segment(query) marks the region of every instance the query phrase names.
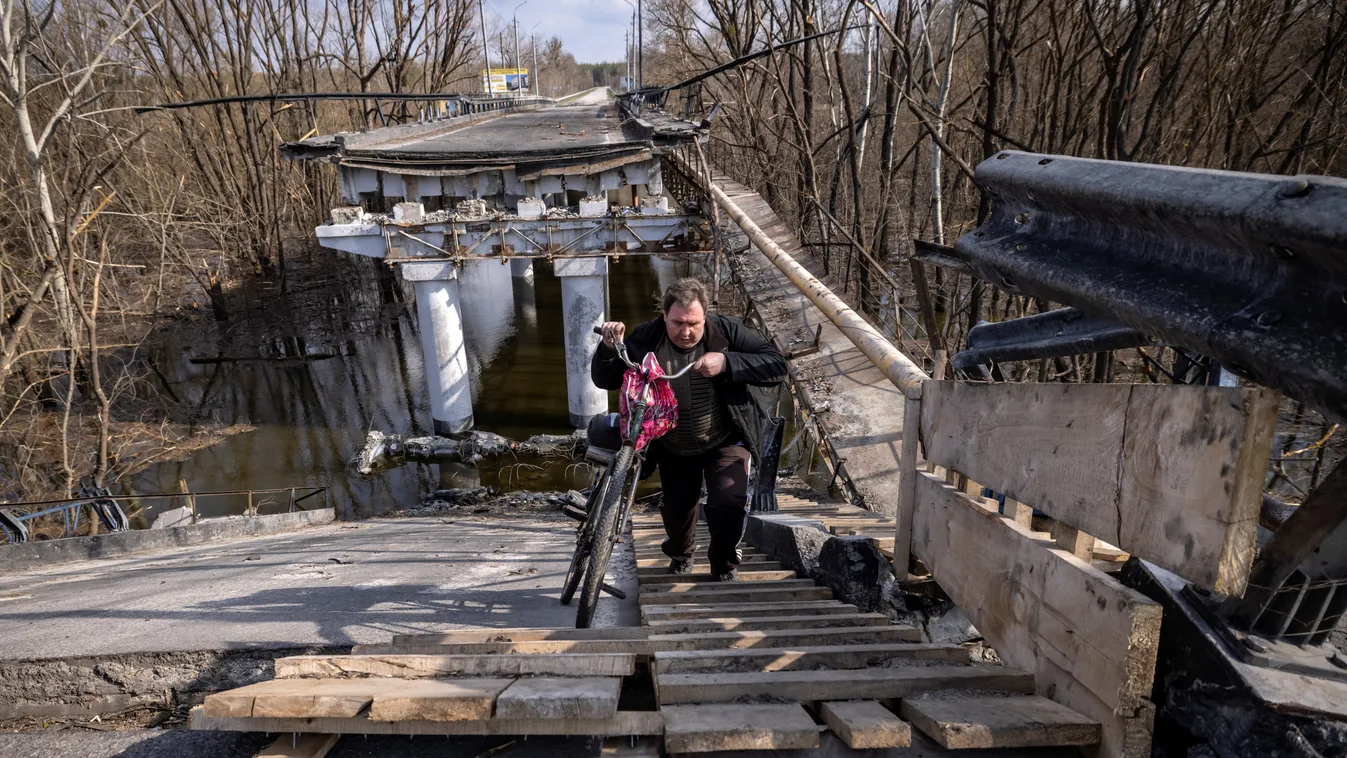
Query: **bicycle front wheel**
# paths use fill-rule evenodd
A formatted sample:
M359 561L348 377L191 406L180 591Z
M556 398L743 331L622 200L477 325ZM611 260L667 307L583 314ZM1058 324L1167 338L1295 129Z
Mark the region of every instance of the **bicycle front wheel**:
M581 580L585 575L588 561L593 549L594 539L597 532L595 527L600 511L600 507L609 482L611 470L603 472L593 488L587 506L587 517L578 530L576 546L560 597L561 604L568 605L579 588Z
M613 546L619 537L620 521L626 480L630 473L633 451L631 447L625 445L617 454L599 504L590 552L584 574L579 606L577 610L576 628L589 628L591 624L611 556Z

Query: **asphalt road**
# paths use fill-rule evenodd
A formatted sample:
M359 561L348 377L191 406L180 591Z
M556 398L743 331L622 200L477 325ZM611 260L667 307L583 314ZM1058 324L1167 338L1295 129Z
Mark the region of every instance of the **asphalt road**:
M566 627L574 624L574 606L562 606L557 599L573 546L573 523L558 514L544 516L409 518L338 523L282 534L61 566L0 577L0 659L25 659L122 653L389 642L392 635L460 628L521 627ZM612 578L628 590L628 601L601 597L597 626L638 625L633 562L628 548L615 554Z

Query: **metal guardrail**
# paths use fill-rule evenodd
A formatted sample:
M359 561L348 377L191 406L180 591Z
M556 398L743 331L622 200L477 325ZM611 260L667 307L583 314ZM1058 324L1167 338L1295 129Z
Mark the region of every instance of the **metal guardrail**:
M119 503L152 500L182 500L191 508L195 519L198 500L202 498L244 496L246 500L244 516L256 516L259 507L258 496L288 493L287 513L305 509L298 504L320 495L323 499L323 509L331 506L329 488L325 486L298 486L292 487L201 492L185 492L130 495L107 495L99 493L90 493L78 498L60 499L0 504L0 531L10 544L30 541L29 524L43 517L60 513L63 523L62 537L72 537L78 532L83 511L86 506L90 507L109 532L130 531L130 523Z
M975 182L992 197L992 214L982 225L958 238L951 253L987 281L1011 294L1033 296L1069 306L1103 320L1101 329L1131 328L1139 344L1159 343L1193 350L1260 384L1280 390L1340 421L1347 417L1347 283L1347 180L1320 176L1282 176L1141 164L1003 151L976 167ZM1061 337L1075 343L1079 333Z

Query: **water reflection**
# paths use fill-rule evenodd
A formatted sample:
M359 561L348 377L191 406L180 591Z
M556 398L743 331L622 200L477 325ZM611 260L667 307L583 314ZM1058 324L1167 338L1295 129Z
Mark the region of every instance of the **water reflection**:
M200 329L187 329L172 337L157 359L176 395L223 424L252 423L257 431L229 438L182 461L153 465L123 484L128 491L147 493L177 491L180 478L194 491L326 485L332 488L334 505L347 516L377 513L413 505L433 488L485 485L529 489L574 486L586 478L585 472L569 465L485 467L407 466L368 480L352 475L346 466L371 428L403 434L429 433L430 413L411 291L376 261L321 250L312 254L312 267L293 263L295 281L310 273L329 282L300 292L297 287L258 324L243 318L207 338ZM538 261L532 279L511 277L509 266L485 262L464 267L460 287L473 382L476 428L514 437L570 431L565 384L560 283L546 263ZM609 267L609 314L633 325L654 316L663 286L693 270L693 263L630 257ZM208 517L242 512L246 500L202 499L198 509ZM261 506L261 512L285 510L288 498L284 494ZM254 359L202 364L201 358L254 357Z

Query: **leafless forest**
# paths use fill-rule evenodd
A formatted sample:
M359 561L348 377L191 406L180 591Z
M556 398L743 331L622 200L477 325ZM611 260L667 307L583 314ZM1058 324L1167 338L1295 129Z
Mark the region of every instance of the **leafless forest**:
M0 165L0 488L6 498L70 494L84 482L106 483L172 449L208 443L213 433L170 397L146 354L156 332L231 319L228 291L247 278L273 279L285 291L287 256L304 244L335 198L334 176L318 166L283 161L280 142L375 124L377 92L474 92L482 61L477 3L464 0L257 0L74 0L65 4L0 0L0 133L10 135ZM713 130L712 162L758 190L807 240L837 287L882 322L919 358L957 348L969 325L1050 308L909 263L912 237L948 242L985 214L970 168L1002 147L1103 158L1266 172L1343 174L1347 141L1347 5L1340 0L980 1L646 0L646 83L671 84L745 54L818 32L848 30L773 53L669 97L668 108L702 114L722 102ZM1288 407L1296 433L1282 437L1281 486L1291 495L1313 483L1340 438L1310 410ZM1135 353L1011 367L1012 379L1059 381L1161 380L1155 362ZM536 39L543 95L607 83L621 67L581 67L559 39ZM369 92L368 101L239 104L139 113L134 106L237 95L325 91ZM515 64L512 28L489 14L487 35L494 65ZM929 288L939 321L925 329L912 299L918 285ZM398 110L384 102L384 117L415 118L414 105ZM531 68L533 51L521 28L520 64Z
M754 51L830 30L849 30L781 50L670 96L668 108L703 113L722 103L712 134L711 163L757 190L797 231L833 283L929 368L937 351L956 352L971 325L1049 310L1053 304L1005 294L981 282L911 262L913 238L948 244L982 219L988 210L972 179L972 167L1001 149L1278 174L1347 174L1347 9L1342 0L1129 2L1036 0L921 0L917 2L709 0L652 0L659 50L652 69L668 85ZM1342 435L1311 410L1287 403L1269 485L1292 500L1314 485L1343 450ZM1002 366L1009 381L1165 381L1173 352L1151 350ZM921 314L917 289L927 290L934 314Z

